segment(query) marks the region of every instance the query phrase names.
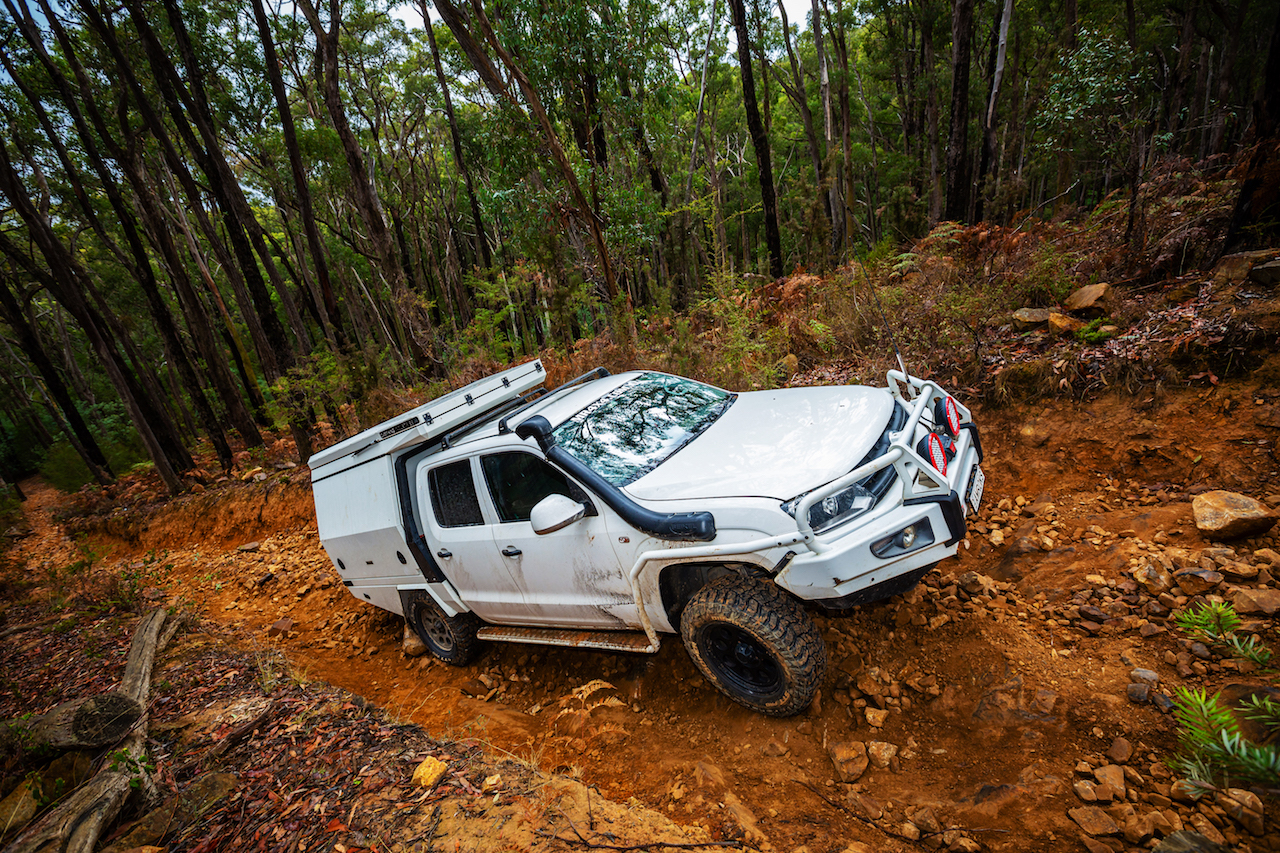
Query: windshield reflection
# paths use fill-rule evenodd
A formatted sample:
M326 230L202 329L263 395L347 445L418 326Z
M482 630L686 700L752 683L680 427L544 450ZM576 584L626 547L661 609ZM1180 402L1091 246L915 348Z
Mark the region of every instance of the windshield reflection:
M553 434L557 443L617 487L627 485L655 468L708 427L730 406L737 395L689 379L653 372L641 374L598 400L557 427Z

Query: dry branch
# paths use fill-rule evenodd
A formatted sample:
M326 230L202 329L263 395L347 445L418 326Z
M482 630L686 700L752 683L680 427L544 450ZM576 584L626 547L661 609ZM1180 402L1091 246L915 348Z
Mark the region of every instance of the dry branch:
M146 724L147 718L144 712L107 769L100 772L42 820L18 837L3 853L92 853L104 829L115 820L138 778L144 775ZM163 608L157 608L143 616L135 632L119 690L120 694L145 708L149 691L152 666L160 644L160 633L167 616Z

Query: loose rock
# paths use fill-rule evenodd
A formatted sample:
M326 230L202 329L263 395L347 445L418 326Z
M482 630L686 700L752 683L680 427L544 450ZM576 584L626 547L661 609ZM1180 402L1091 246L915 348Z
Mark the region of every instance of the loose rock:
M1229 788L1218 794L1216 801L1231 818L1244 827L1254 836L1262 836L1264 829L1263 804L1257 796L1247 789Z
M1220 572L1201 569L1176 572L1173 577L1175 581L1185 594L1191 596L1204 594L1220 585L1224 578Z
M1173 833L1165 838L1153 849L1153 853L1232 853L1229 849L1196 832L1182 830Z
M1142 668L1136 668L1130 672L1130 681L1134 683L1142 683L1152 687L1158 686L1160 679L1158 673L1148 669Z
M1084 806L1068 810L1069 816L1087 833L1091 836L1113 835L1120 832L1120 827L1107 812L1096 806Z
M1277 516L1262 503L1244 495L1227 491L1217 490L1194 496L1192 503L1197 528L1208 535L1225 540L1258 535L1267 531L1276 523Z
M867 743L866 748L871 764L880 769L888 768L898 753L898 746L892 743L874 741Z
M448 769L445 763L434 757L427 757L418 765L413 774L411 782L414 786L431 789L443 778Z
M831 743L829 747L829 754L840 780L845 783L852 783L861 778L868 766L869 762L866 745L861 741Z
M406 656L414 658L419 657L426 653L428 649L426 645L409 625L405 625L402 641L402 651Z
M1106 754L1114 762L1118 764L1125 764L1129 760L1133 753L1133 748L1130 742L1125 738L1121 737L1117 737L1112 743Z
M1269 589L1257 589L1239 588L1228 596L1228 600L1239 614L1246 615L1263 615L1272 616L1280 611L1280 591Z

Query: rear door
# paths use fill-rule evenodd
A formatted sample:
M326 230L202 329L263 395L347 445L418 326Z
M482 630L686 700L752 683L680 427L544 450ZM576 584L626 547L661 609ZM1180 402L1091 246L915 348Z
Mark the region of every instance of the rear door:
M511 620L513 603L521 601L522 593L508 566L493 546L491 515L487 515L477 492L474 470L476 463L471 457L462 458L421 468L418 480L420 517L438 565L469 608L483 620L500 624Z

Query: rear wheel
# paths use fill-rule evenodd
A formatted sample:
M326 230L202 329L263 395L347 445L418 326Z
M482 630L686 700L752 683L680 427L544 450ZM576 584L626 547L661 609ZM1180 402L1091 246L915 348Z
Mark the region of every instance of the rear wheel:
M733 576L719 579L699 590L686 605L680 619L682 639L692 660L705 677L723 693L748 708L772 716L791 716L807 707L821 685L826 665L825 647L816 625L800 604L769 582Z
M460 613L454 617L447 616L429 594L415 595L408 603L406 619L434 656L451 665L462 666L470 662L478 651L480 641L475 637L481 621L472 613Z

